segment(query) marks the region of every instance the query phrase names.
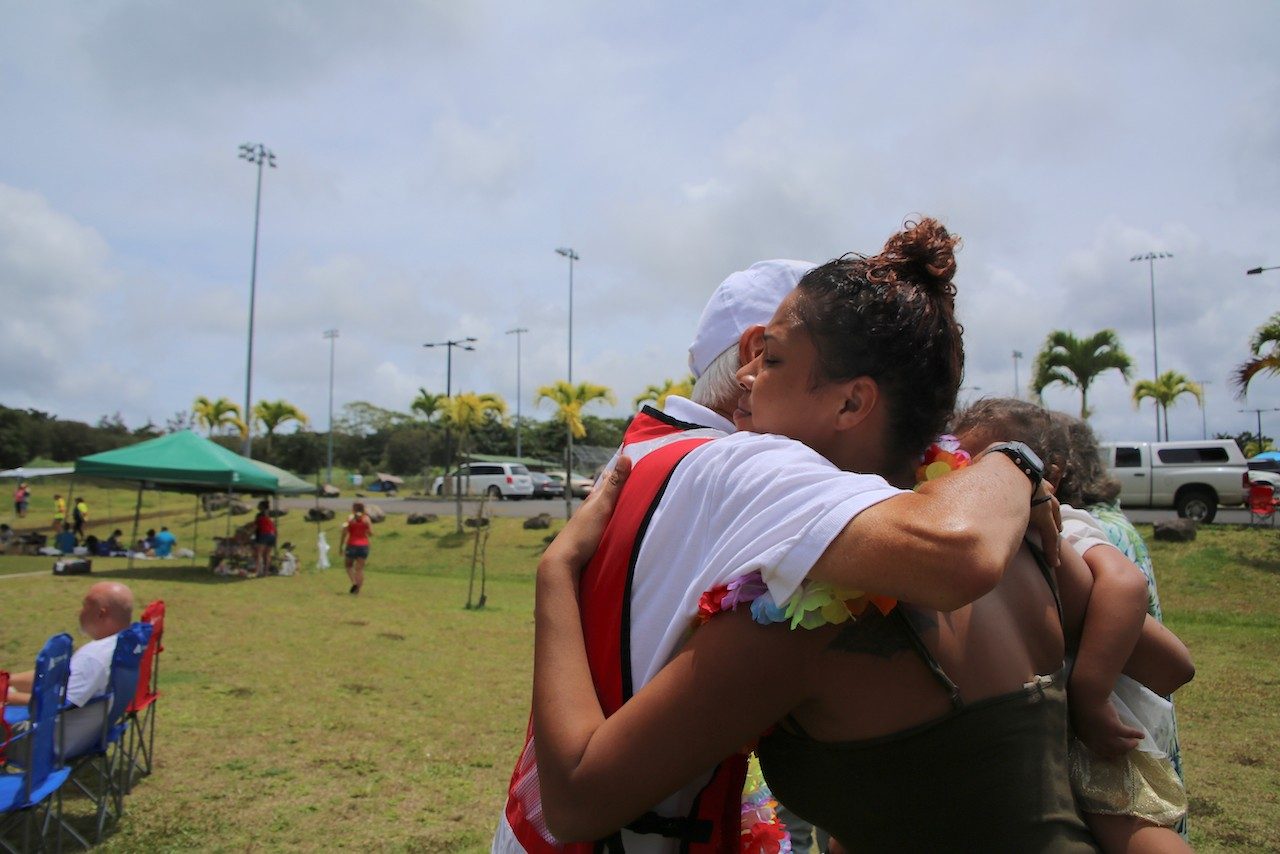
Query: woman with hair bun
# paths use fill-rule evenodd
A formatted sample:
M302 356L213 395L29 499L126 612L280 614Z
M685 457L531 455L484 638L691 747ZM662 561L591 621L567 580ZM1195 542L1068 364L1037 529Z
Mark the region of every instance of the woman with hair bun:
M917 545L935 543L954 574L965 575L975 557L950 535L977 534L981 522L959 531L929 499L1006 459L1032 483L1019 499L1052 509L1041 483L1043 467L1024 444L993 443L969 465L954 445L928 447L950 416L963 371L961 328L954 316L955 237L934 219L909 223L875 257L844 256L808 272L759 336L760 354L738 374L744 391L738 415L755 430L796 439L846 472L875 472L895 486L911 488L919 469L931 476L964 467L864 510L848 528L858 540L857 581L816 564L804 585L786 601L775 601L766 582L772 556L701 597L697 630L664 669L607 718L595 693L578 620L578 571L595 546L621 480L636 478L624 463L550 546L539 564L533 714L543 806L552 831L564 839L598 839L632 820L670 792L760 737L758 752L770 788L791 810L860 850L1090 851L1096 848L1072 801L1067 778L1067 713L1063 669L1065 635L1077 631L1081 614L1062 614L1053 572L1036 547L1021 543L1021 528L1002 557L1003 575L989 592L949 613L858 593L898 591L919 567L899 537L906 531ZM709 536L716 518L698 516L667 536ZM995 513L1011 483L966 500ZM737 434L709 443L710 447L775 442L778 437ZM737 489L740 472L727 466L715 475L717 490ZM713 509L724 494L712 491L705 504ZM787 479L794 472L779 466L772 476Z

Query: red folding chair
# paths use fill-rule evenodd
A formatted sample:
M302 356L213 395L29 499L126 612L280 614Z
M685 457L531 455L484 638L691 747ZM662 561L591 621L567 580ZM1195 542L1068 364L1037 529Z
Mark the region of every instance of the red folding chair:
M5 750L12 736L12 731L10 726L4 718L4 711L6 706L10 674L5 671L0 671L0 767L6 764Z
M1268 520L1274 528L1275 524L1275 517L1277 506L1280 501L1276 496L1274 488L1270 484L1255 482L1250 485L1248 496L1248 502L1250 514L1250 524L1258 524Z
M162 640L164 631L165 603L161 600L155 600L146 607L141 616L141 621L151 624L152 632L140 664L137 690L126 712L128 735L126 743L125 792L131 791L135 777L145 777L151 773L155 729L156 703L158 699L159 655L163 650Z

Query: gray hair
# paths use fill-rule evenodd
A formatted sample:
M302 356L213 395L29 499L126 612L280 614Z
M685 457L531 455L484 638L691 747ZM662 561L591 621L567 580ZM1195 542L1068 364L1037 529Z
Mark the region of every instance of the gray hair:
M739 368L738 343L736 342L714 359L695 383L691 395L694 402L713 410L732 409L742 392L736 375Z

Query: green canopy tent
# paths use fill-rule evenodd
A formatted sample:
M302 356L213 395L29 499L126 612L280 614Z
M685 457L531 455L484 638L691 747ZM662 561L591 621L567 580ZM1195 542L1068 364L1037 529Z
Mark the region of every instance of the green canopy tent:
M255 461L244 458L191 431L182 431L125 447L80 458L75 462L74 477L137 481L138 491L132 542L136 542L143 489L148 488L201 494L221 491L276 495L281 489L279 477Z

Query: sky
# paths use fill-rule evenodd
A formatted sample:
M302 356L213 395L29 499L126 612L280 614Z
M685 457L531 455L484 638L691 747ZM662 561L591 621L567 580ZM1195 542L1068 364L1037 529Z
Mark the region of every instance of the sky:
M849 251L872 253L911 215L935 215L964 240L956 282L968 358L963 398L1026 393L1035 355L1052 329L1084 336L1111 327L1134 362L1134 380L1153 377L1151 268L1134 254L1171 253L1153 265L1159 365L1205 383L1205 411L1186 396L1170 411L1171 438L1257 429L1280 435L1280 377L1254 379L1247 400L1235 399L1228 377L1248 356L1249 337L1280 305L1280 270L1246 277L1246 268L1280 264L1280 6L1272 2L886 3L638 3L340 0L199 3L125 0L54 4L0 0L0 301L0 404L91 422L118 411L130 427L166 421L200 395L244 401L257 168L236 156L241 143L266 144L279 164L261 175L252 399L287 399L327 428L330 328L335 328L335 407L358 400L405 412L419 389L446 390L446 352L422 344L474 336L474 352L453 351L452 390L499 393L526 417L550 417L534 390L567 376L569 269L556 247L573 247L573 379L610 386L619 402L595 414L625 415L646 386L687 373L687 346L704 302L723 277L764 258L829 259ZM1105 440L1154 439L1153 405L1133 406L1130 385L1112 371L1091 387L1092 423ZM1047 405L1078 412L1077 391L1051 386Z

